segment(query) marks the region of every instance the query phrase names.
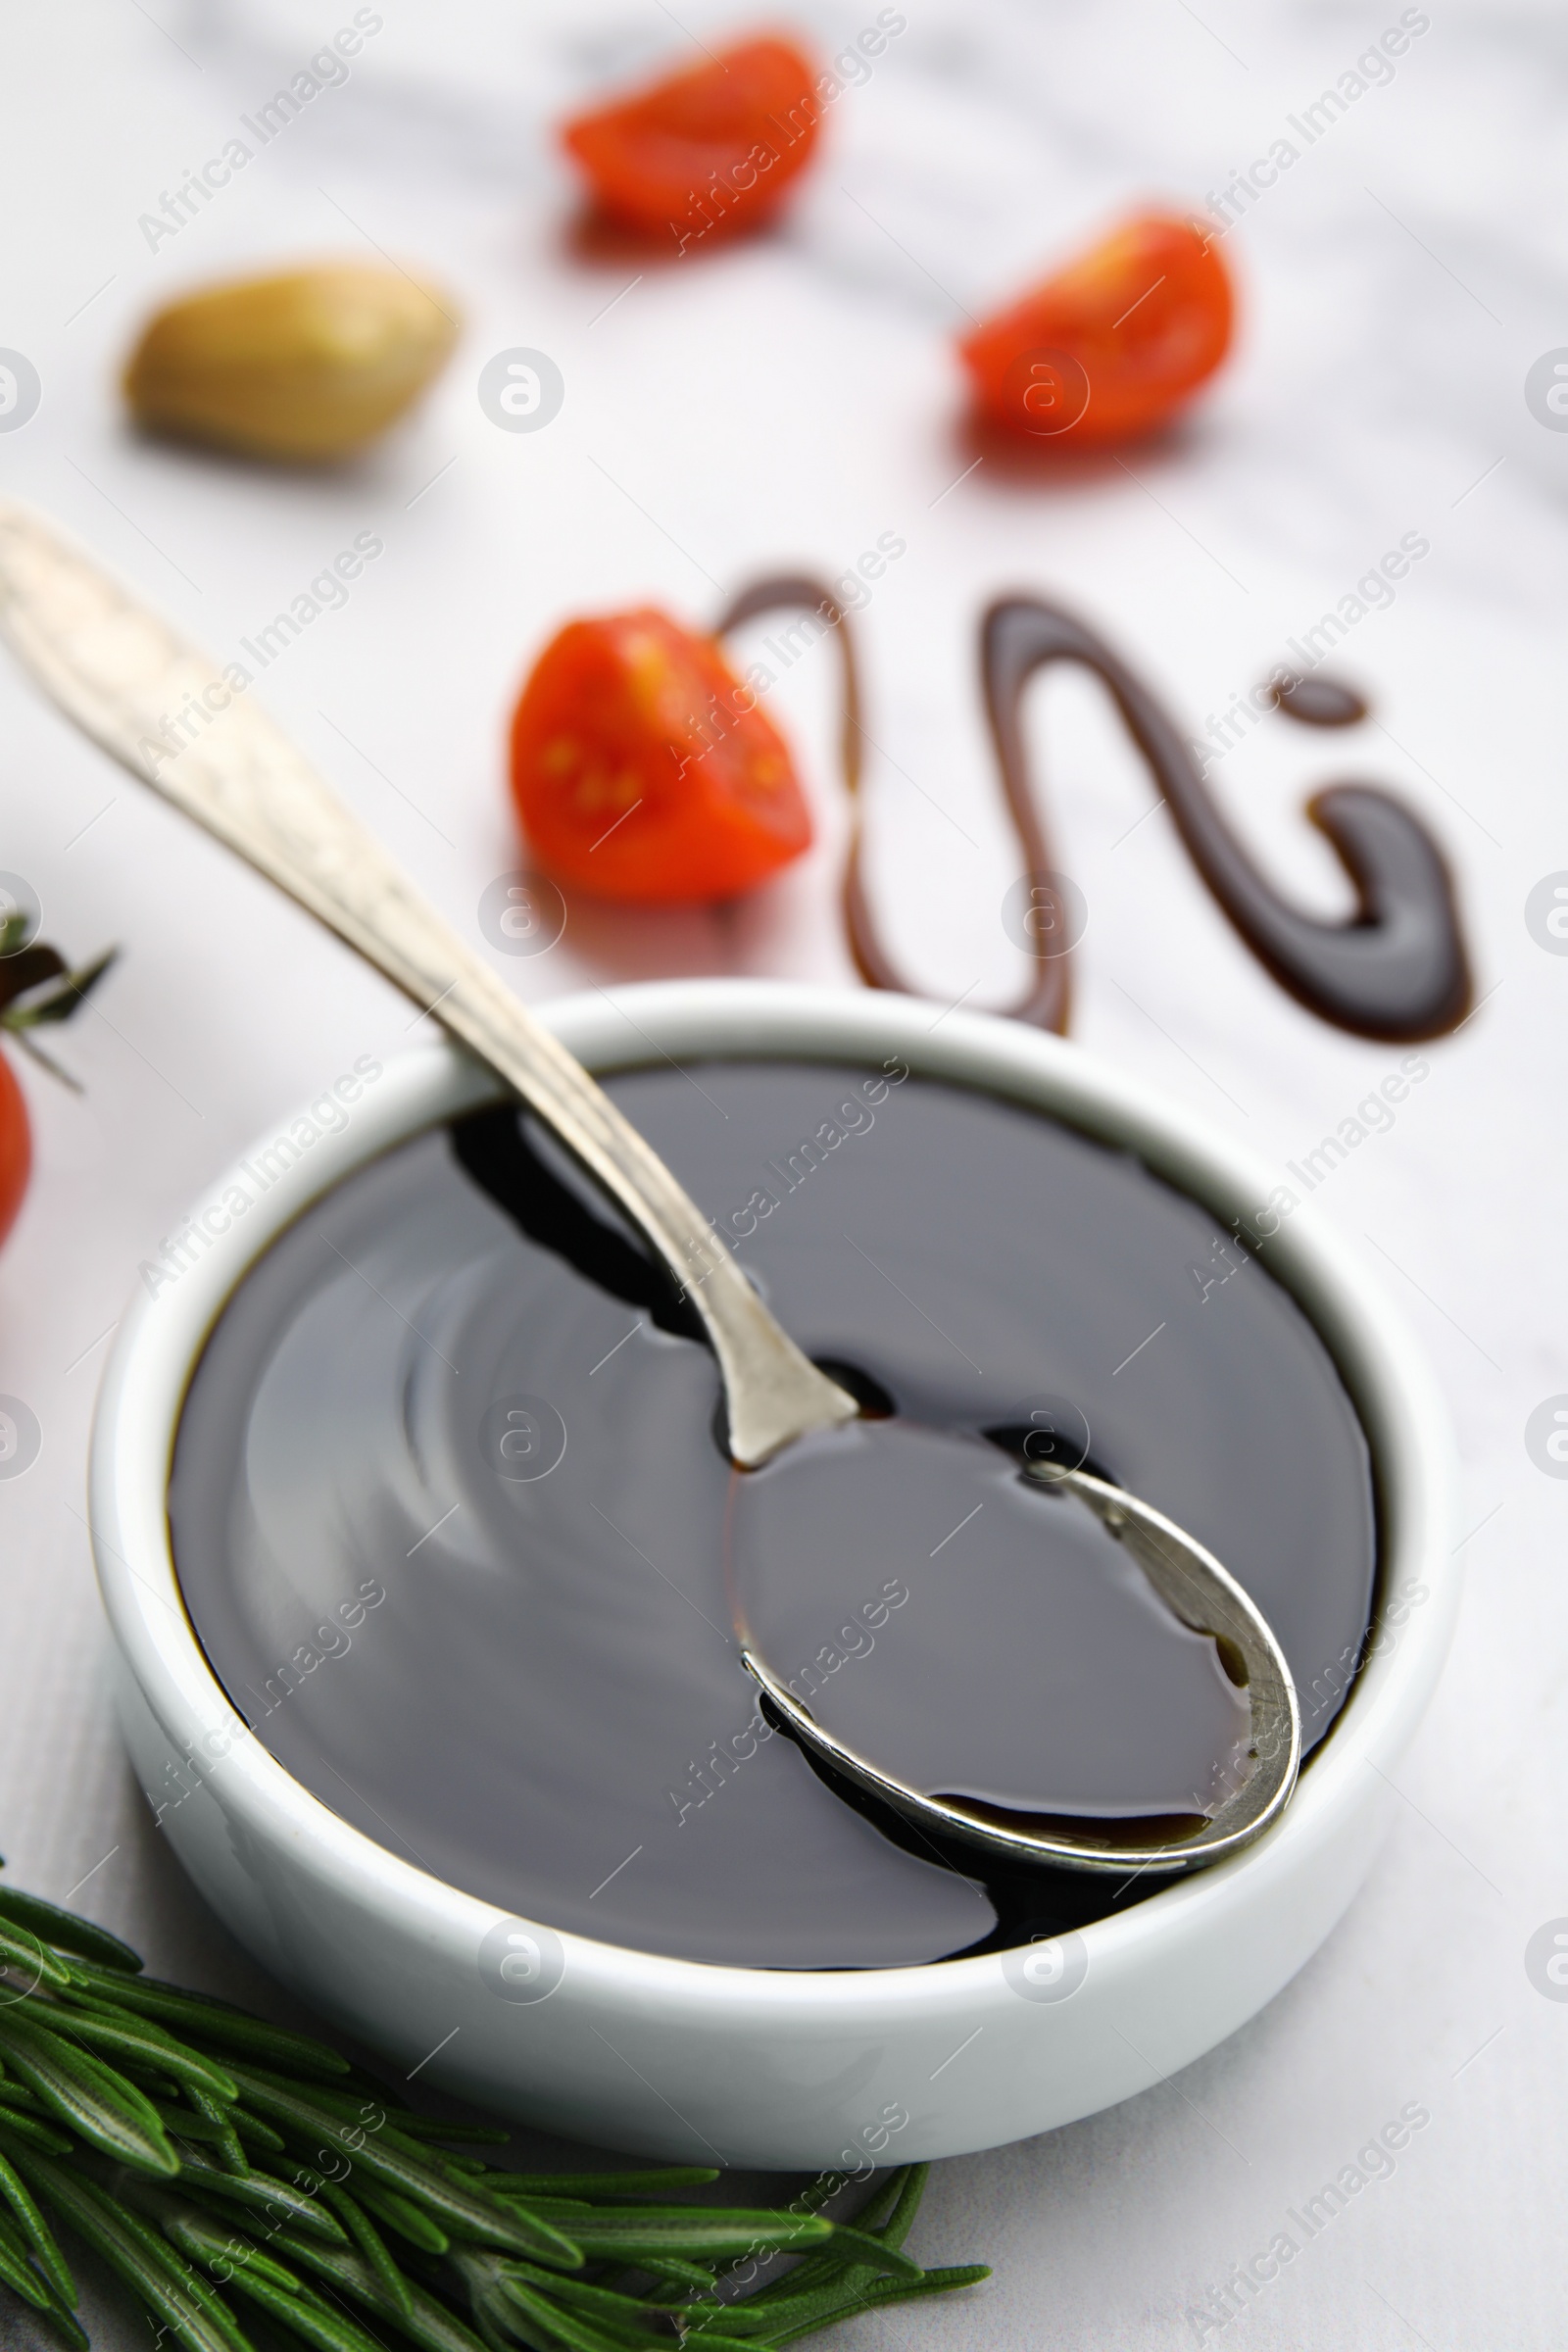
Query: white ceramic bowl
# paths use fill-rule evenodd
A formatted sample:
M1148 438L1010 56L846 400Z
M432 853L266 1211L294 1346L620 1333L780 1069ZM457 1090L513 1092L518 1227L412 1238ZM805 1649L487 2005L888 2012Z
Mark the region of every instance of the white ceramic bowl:
M490 1906L420 1872L349 1826L294 1782L236 1717L195 1639L176 1586L165 1500L176 1425L199 1351L228 1297L271 1240L315 1199L373 1155L493 1094L489 1076L453 1049L434 1047L402 1056L361 1094L346 1129L319 1140L244 1216L226 1220L220 1178L198 1206L187 1271L135 1301L105 1375L91 1456L91 1510L97 1569L120 1654L122 1724L145 1788L186 1871L244 1946L318 2011L430 2082L516 2119L665 2159L790 2169L949 2155L1031 2135L1119 2101L1185 2066L1250 2019L1299 1968L1339 1919L1371 1863L1392 1800L1388 1780L1428 1703L1451 1634L1459 1575L1449 1555L1448 1447L1442 1409L1421 1363L1359 1263L1304 1205L1269 1244L1269 1268L1291 1289L1335 1356L1368 1436L1382 1506L1382 1639L1279 1827L1241 1856L1085 1930L1062 1971L1049 1948L1027 1978L1013 1954L867 1972L775 1973L689 1963L539 1929L547 1974L531 1977L527 1942L500 1998L493 1955L509 1927ZM1227 1223L1268 1199L1275 1173L1136 1080L1035 1029L893 997L724 980L650 985L551 1005L550 1026L593 1069L742 1054L877 1064L899 1054L914 1072L1005 1096L1130 1150ZM1386 1597L1416 1579L1423 1602L1392 1618Z

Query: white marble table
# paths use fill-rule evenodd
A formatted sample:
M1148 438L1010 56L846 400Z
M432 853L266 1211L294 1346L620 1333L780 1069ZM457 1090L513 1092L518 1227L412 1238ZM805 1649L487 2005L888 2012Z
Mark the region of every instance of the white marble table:
M1041 0L906 0L907 27L830 113L823 160L783 234L684 269L580 262L562 243L566 189L543 126L603 75L690 45L660 4L388 0L346 83L324 90L174 235L138 225L354 13L285 0L85 0L9 17L0 88L7 254L0 344L26 354L43 384L37 416L0 442L0 485L52 509L224 658L367 529L385 555L268 670L264 695L462 927L515 852L500 783L499 731L525 660L563 613L652 598L698 617L746 573L783 561L841 569L887 530L908 541L865 612L876 889L901 952L936 996L997 1002L1017 974L996 911L1011 871L981 729L972 632L985 596L1015 583L1058 589L1098 618L1200 727L1406 532L1431 542L1393 603L1357 621L1338 666L1372 690L1376 722L1338 740L1272 722L1212 769L1227 808L1283 881L1327 910L1343 885L1299 803L1338 772L1390 782L1425 812L1460 869L1485 1004L1397 1117L1335 1172L1326 1205L1422 1334L1446 1391L1462 1453L1468 1598L1446 1683L1402 1776L1400 1819L1374 1879L1321 1955L1250 2030L1164 2088L1054 2136L938 2168L917 2241L928 2259L987 2257L998 2276L966 2304L859 2324L845 2345L1165 2347L1200 2340L1192 2311L1408 2102L1432 2122L1222 2332L1271 2347L1554 2347L1560 2336L1568 2014L1526 1976L1528 1939L1568 1907L1561 1831L1568 1669L1562 1544L1568 1491L1526 1454L1527 1417L1568 1383L1562 1179L1568 966L1526 930L1527 894L1568 860L1557 683L1568 605L1568 443L1526 409L1527 369L1568 339L1558 92L1568 53L1552 13L1455 0L1309 144L1287 126L1348 74L1400 9L1148 0L1091 13ZM60 1049L87 1087L80 1101L24 1071L39 1138L34 1190L0 1262L0 1390L25 1398L44 1431L40 1459L0 1489L0 1839L19 1882L80 1903L191 1982L270 1997L185 1886L129 1777L104 1698L102 1630L81 1517L83 1448L103 1348L142 1258L207 1178L325 1071L411 1035L408 1009L309 925L101 761L0 668L0 864L29 877L68 951L120 941L124 961ZM1267 983L1212 910L1093 690L1053 683L1049 786L1062 860L1090 904L1076 1033L1287 1162L1339 1123L1397 1057L1315 1024ZM1041 485L988 462L967 477L949 330L1134 199L1199 203L1284 137L1299 150L1226 238L1247 301L1239 358L1180 441ZM469 320L457 362L417 420L346 476L304 482L137 445L118 418L115 368L139 317L186 282L277 256L383 248L442 272ZM830 671L819 654L783 681L778 706L821 782L822 845L779 886L728 919L598 916L508 976L532 995L685 969L848 977L832 905L839 823L827 771ZM540 434L498 433L473 394L484 360L513 344L546 349L564 373L565 408ZM808 0L793 14L837 45L876 12ZM686 0L684 22L707 41L731 14ZM108 2316L97 2341L142 2346L141 2322Z

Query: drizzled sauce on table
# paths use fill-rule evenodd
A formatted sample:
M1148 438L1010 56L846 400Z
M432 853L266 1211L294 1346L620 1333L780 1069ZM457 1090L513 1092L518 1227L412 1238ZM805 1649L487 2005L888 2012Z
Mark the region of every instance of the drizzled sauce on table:
M1306 804L1306 815L1333 846L1354 894L1353 910L1344 922L1323 921L1302 911L1254 862L1219 810L1185 732L1150 687L1102 635L1054 601L1014 595L992 604L980 628L981 680L1001 789L1035 903L1027 929L1034 945L1034 971L1027 995L1007 1010L1015 1017L1060 1033L1068 1028L1075 923L1050 843L1024 722L1024 692L1037 673L1073 662L1102 679L1202 882L1259 963L1303 1006L1334 1026L1374 1039L1412 1042L1446 1034L1465 1019L1474 994L1451 875L1431 832L1402 801L1375 783L1344 781L1323 787ZM858 968L870 986L919 994L887 954L872 911L862 866L861 697L848 614L833 590L813 578L790 574L763 578L731 598L715 624L721 635L769 611L811 608L835 625L842 662L844 779L852 802L852 838L843 890L845 924ZM1334 680L1313 675L1273 681L1272 706L1312 727L1345 727L1368 715L1365 698Z

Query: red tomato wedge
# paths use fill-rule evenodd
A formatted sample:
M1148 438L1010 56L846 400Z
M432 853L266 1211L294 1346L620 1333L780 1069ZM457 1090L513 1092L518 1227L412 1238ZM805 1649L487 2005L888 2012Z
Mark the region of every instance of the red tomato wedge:
M1234 306L1230 278L1212 238L1185 220L1153 215L1133 220L958 343L982 414L996 424L1044 439L1060 438L1075 446L1108 446L1152 432L1172 417L1218 367L1231 341Z
M583 172L600 211L624 225L649 236L673 236L677 249L757 226L769 215L811 155L823 107L814 65L796 46L777 38L759 38L733 47L711 61L669 76L614 104L573 119L562 128L562 141Z
M512 786L520 820L541 868L557 880L610 900L650 904L698 904L729 899L760 884L807 849L813 835L809 811L785 744L712 639L690 632L655 609L570 622L545 648L522 690L512 727Z

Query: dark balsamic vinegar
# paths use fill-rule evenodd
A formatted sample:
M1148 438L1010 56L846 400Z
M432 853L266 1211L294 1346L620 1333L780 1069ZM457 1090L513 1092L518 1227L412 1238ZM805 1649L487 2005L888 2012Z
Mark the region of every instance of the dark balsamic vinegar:
M1152 1890L1062 1873L993 1874L972 1848L935 1845L833 1788L762 1717L738 1656L737 1610L831 1728L922 1788L1091 1826L1201 1812L1246 1722L1207 1643L1177 1627L1081 1507L1019 1474L1019 1435L1046 1428L1205 1542L1260 1601L1293 1663L1312 1744L1332 1720L1327 1671L1362 1641L1374 1578L1374 1509L1366 1443L1330 1355L1291 1297L1201 1209L1128 1155L993 1097L886 1070L736 1061L625 1073L608 1089L727 1236L785 1327L882 1415L738 1479L715 1441L716 1370L686 1302L530 1121L500 1107L413 1141L360 1171L282 1235L229 1302L197 1368L177 1440L170 1509L177 1570L197 1634L235 1706L291 1775L372 1839L501 1909L615 1943L710 1962L791 1969L910 1965L1081 1922Z
M1256 865L1218 808L1185 728L1104 638L1065 608L1044 597L1014 595L991 604L981 628L981 677L1003 800L1022 859L1028 910L1019 919L1033 949L1033 975L1011 1016L1065 1034L1068 1025L1074 948L1084 919L1075 889L1054 866L1024 721L1025 693L1039 674L1065 662L1083 667L1104 684L1199 873L1239 935L1273 978L1316 1015L1355 1035L1411 1042L1449 1033L1471 1013L1473 987L1452 874L1437 841L1414 811L1380 786L1345 781L1316 792L1305 811L1335 848L1356 902L1347 920L1326 922L1306 912ZM849 616L832 589L807 575L759 578L732 597L715 623L720 635L759 615L795 607L832 624L838 640L842 690L844 781L852 806L842 899L847 939L858 971L871 988L909 991L882 942L862 869L861 755L865 734ZM1304 725L1342 728L1368 716L1370 705L1352 689L1328 677L1277 675L1268 682L1266 700Z

